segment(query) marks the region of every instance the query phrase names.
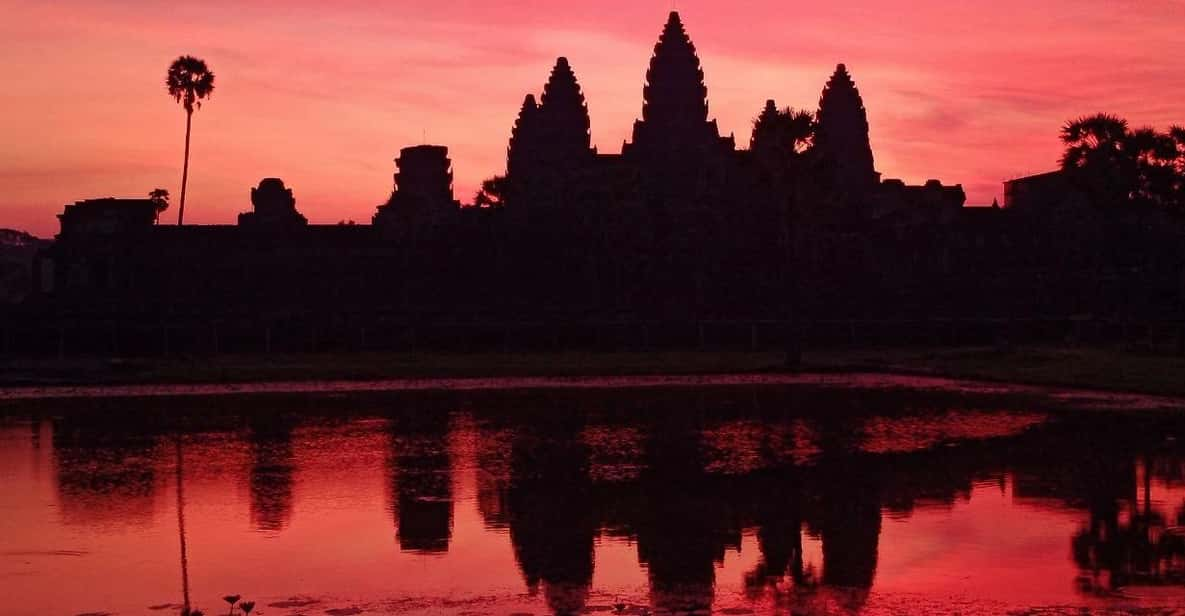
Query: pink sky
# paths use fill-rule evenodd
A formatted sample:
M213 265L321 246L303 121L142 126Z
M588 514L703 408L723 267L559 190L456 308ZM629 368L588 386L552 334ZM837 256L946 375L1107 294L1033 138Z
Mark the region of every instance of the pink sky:
M100 0L0 0L0 110L0 225L52 235L63 203L99 196L142 196L157 186L178 194L185 114L163 90L164 69L179 54L205 58L218 76L214 98L196 114L187 223L228 223L250 207L248 190L264 177L280 176L293 188L300 210L313 222L367 221L392 189L393 158L401 147L427 141L451 147L459 199L468 202L481 179L503 171L506 141L523 95L540 90L557 55L569 56L589 102L594 142L602 152L618 152L639 113L645 68L671 2L650 0L537 0L253 1L210 0L188 3ZM747 144L751 120L769 97L784 105L812 108L836 62L848 63L869 110L878 170L915 184L933 178L966 186L970 204L990 204L1007 178L1052 169L1059 155L1057 128L1069 117L1106 110L1155 127L1185 122L1185 8L1183 0L953 0L790 2L783 0L679 0L678 7L704 62L713 118Z

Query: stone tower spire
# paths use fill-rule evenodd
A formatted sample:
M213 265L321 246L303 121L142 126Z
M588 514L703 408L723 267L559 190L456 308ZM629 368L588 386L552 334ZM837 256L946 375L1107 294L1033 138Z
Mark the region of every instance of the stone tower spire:
M525 98L518 117L514 125L508 147L507 156L507 174L512 178L529 172L534 162L538 160L540 155L538 151L539 145L538 131L539 117L539 108L534 94L528 94Z
M588 108L583 94L568 60L561 56L557 61L543 92L539 109L540 138L546 161L554 165L565 165L583 162L588 158L591 152L590 120Z
M852 196L857 196L874 187L880 179L875 170L869 136L869 126L866 110L859 92L844 64L839 64L823 91L819 104L817 133L814 141L824 161L831 169L835 189Z
M764 108L755 121L750 144L750 150L757 150L769 147L770 143L776 136L775 132L779 113L775 100L767 100Z
M656 46L647 72L642 117L635 125L633 144L647 151L683 149L690 147L706 147L719 137L715 123L708 121L708 102L703 70L694 45L690 39L677 12L672 11Z

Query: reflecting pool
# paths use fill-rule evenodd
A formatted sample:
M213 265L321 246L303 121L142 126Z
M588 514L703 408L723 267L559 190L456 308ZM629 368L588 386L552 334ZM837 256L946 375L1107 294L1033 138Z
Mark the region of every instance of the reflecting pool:
M222 595L243 594L263 614L352 614L973 613L1113 611L1185 607L1185 413L1082 409L1033 396L898 387L873 389L783 384L566 390L362 392L0 401L0 614L176 614L186 600L210 614L226 613Z

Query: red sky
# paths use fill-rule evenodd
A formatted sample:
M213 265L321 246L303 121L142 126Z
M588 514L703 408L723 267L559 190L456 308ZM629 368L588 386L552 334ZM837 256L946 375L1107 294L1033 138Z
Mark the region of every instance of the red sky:
M263 177L280 176L293 188L300 210L315 224L351 219L366 223L391 190L392 159L400 147L428 140L452 148L458 198L468 202L481 179L503 171L506 140L523 95L540 90L557 55L569 57L590 103L594 142L602 152L617 152L639 114L646 63L671 4L663 0L397 0L380 3L350 0L156 2L127 0L0 0L0 110L0 225L52 235L63 203L98 196L142 196L158 185L178 194L185 114L162 89L165 70L173 58L186 52L206 59L217 75L216 94L196 115L187 222L226 223L250 208L249 189ZM751 119L771 96L783 105L812 108L836 62L848 63L869 109L877 168L889 177L965 184L971 204L989 204L1006 178L1051 169L1059 154L1057 127L1069 117L1105 110L1157 128L1185 121L1185 0L951 0L792 2L781 0L679 0L678 7L704 61L712 113L722 128L747 144Z

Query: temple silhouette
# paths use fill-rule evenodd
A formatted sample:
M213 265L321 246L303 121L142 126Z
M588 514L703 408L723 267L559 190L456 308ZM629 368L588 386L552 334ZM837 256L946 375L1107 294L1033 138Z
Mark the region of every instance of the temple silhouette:
M2 338L8 350L152 352L352 348L706 345L769 346L809 322L807 336L834 339L888 338L971 341L1004 337L1081 335L1073 318L1086 314L1123 323L1179 318L1182 308L1181 226L1100 220L1081 213L1058 173L1008 182L1004 207L968 208L963 188L933 180L913 186L877 173L865 102L848 67L840 63L821 91L817 113L804 119L772 100L757 106L752 141L743 149L712 120L701 59L677 12L670 13L646 70L640 117L619 154L600 153L591 143L589 106L570 61L559 57L539 96L527 94L510 131L505 172L486 181L471 205L455 198L448 147L430 144L404 148L397 157L392 193L376 210L371 224L310 225L297 208L297 190L276 177L260 181L237 225L169 226L156 224L159 204L150 199L92 199L65 206L57 240L37 258L32 290ZM1095 251L1094 241L1122 249Z

